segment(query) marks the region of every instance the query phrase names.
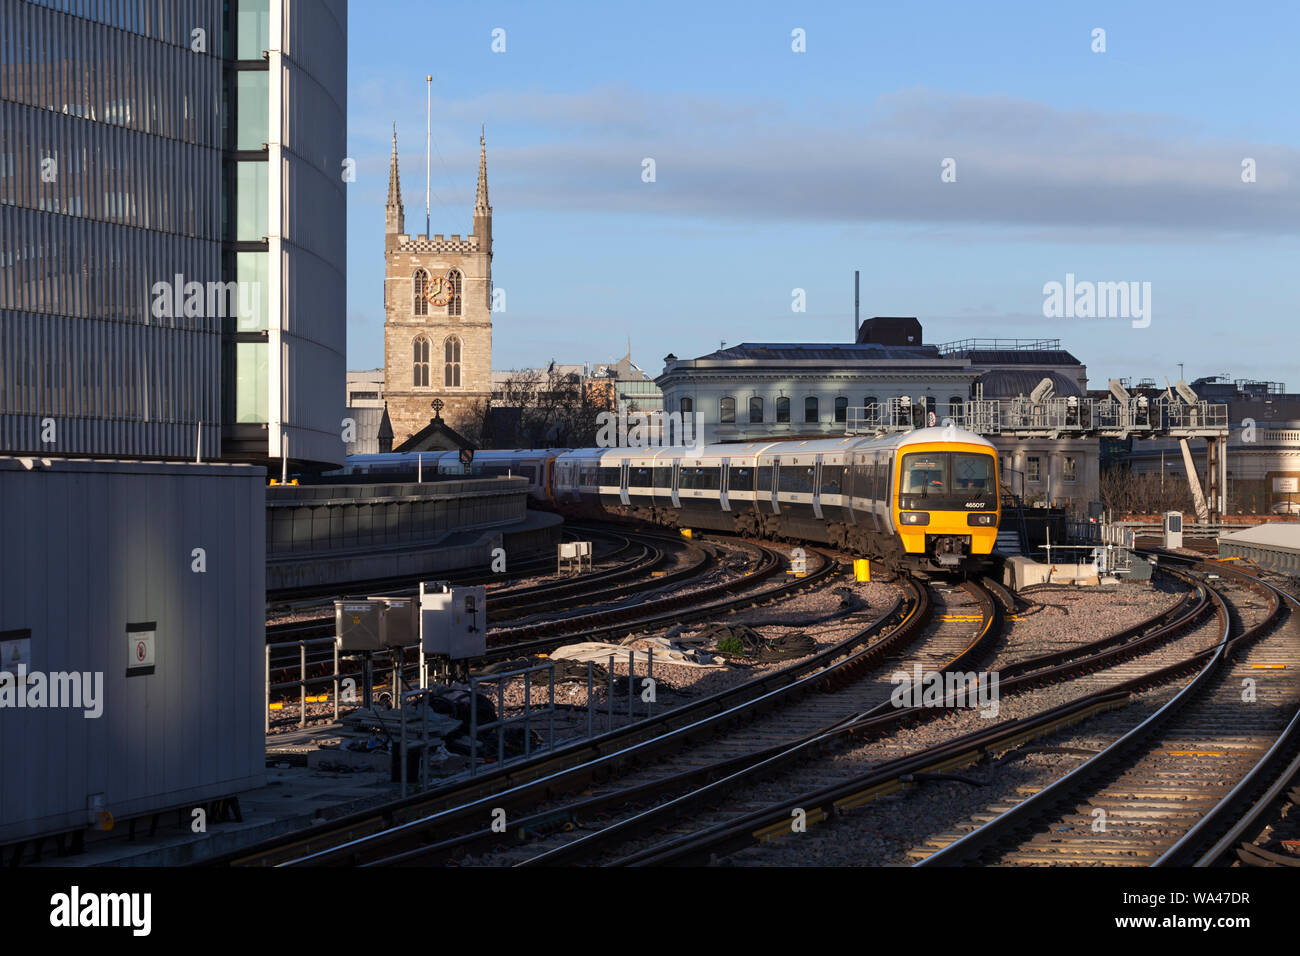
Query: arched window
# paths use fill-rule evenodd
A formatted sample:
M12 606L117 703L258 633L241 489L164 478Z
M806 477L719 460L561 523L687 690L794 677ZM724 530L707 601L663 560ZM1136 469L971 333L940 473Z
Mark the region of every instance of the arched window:
M725 397L720 400L720 414L719 421L722 423L735 423L735 399L732 397Z
M962 422L962 413L964 401L961 396L951 396L949 400L949 414L957 425Z
M848 401L847 397L836 397L834 408L835 422L844 424L847 420L847 413Z
M455 336L449 336L445 341L444 354L445 362L444 385L448 387L461 387L461 343L459 338Z
M413 342L413 386L418 387L428 387L430 383L430 341L422 335L416 337Z
M749 403L749 422L757 424L763 422L764 410L764 400L760 397L755 396L750 398Z
M819 421L818 400L816 396L807 396L804 402L804 419L805 423L816 423Z
M693 400L687 396L680 399L680 411L683 416L693 413Z
M418 269L414 274L412 282L413 300L413 314L418 315L428 315L428 306L427 294L428 288L428 274L422 269Z
M462 315L462 273L456 269L452 269L448 274L447 279L449 284L448 315L457 316Z
M777 423L790 423L790 399L787 397L778 397L776 405L777 411Z

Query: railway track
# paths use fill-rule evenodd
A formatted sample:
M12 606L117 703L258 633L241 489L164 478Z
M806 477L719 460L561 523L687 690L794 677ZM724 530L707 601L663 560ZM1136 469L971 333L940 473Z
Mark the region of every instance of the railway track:
M635 849L611 861L614 865L662 865L701 864L755 845L792 846L792 839L770 842L801 831L796 828L834 820L858 807L896 793L924 777L943 776L956 768L982 760L991 753L1013 748L1096 713L1123 705L1132 691L1148 681L1168 680L1194 666L1185 661L1136 678L1125 679L1121 670L1112 688L982 730L893 757L889 737L882 741L885 758L863 772L838 771L839 780L828 780L824 774L802 778L800 784L819 784L814 791L788 787L767 790L768 804L758 798L742 808L728 797L721 821L698 830L693 820L686 835ZM1209 601L1201 589L1180 602L1139 624L1070 651L1046 654L1022 662L1002 686L1002 698L1055 684L1166 644L1204 618ZM897 708L882 714L870 714L842 729L860 737L877 737L907 723L925 722L945 713L950 704L937 707ZM748 856L746 862L799 862L777 852L774 858ZM572 862L554 855L547 862Z
M827 669L863 666L888 644L876 648L876 636L923 612L918 595L911 600L900 597L891 607L848 639L777 670L767 671L744 683L593 738L566 745L554 751L517 764L489 768L471 780L448 783L432 791L311 829L289 840L276 841L218 860L229 865L275 865L334 850L344 855L350 842L403 827L407 832L441 826L449 817L478 824L480 817L476 802L483 800L509 808L532 799L531 792L573 792L629 765L668 753L690 742L752 719L817 690ZM832 574L837 565L827 557L824 565Z
M757 587L776 575L785 564L780 550L764 545L742 541L728 543L752 553L751 565L739 577L727 577L694 590L682 590L683 579L651 579L646 585L669 593L651 600L626 600L616 605L528 626L490 630L487 650L481 661L491 663L549 651L560 645L625 635L629 629L645 630L722 615L757 604L770 603L823 584L837 573L838 563L827 553L813 549L808 552L815 566L802 577L796 576L765 587ZM300 666L297 651L290 646L273 653L270 665L272 684L290 680ZM310 677L333 672L333 651L318 649L306 653ZM691 548L706 557L691 566L695 575L715 564L710 545L707 552L697 544ZM326 628L322 621L322 637L333 633L333 619ZM349 670L347 665L341 669L350 675L359 665Z
M942 846L946 838L935 839L918 865L932 866L977 863L1012 865L1208 865L1241 841L1238 826L1250 793L1267 792L1278 779L1278 766L1294 759L1296 716L1300 701L1300 619L1287 611L1288 599L1278 589L1250 575L1219 566L1212 590L1220 633L1214 647L1196 655L1197 676L1152 715L1070 773L997 814L992 820ZM1242 701L1246 681L1254 682L1255 700Z

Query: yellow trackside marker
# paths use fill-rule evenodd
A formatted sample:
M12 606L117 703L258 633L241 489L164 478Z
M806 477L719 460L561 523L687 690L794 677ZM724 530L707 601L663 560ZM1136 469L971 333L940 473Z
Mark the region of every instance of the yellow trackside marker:
M860 583L869 583L871 579L870 574L870 561L867 559L855 559L853 565L855 580Z
M1286 670L1286 665L1284 664L1256 664L1252 665L1252 669L1267 669Z
M688 528L680 529L680 534L687 539L691 539L693 535L692 529Z
M1221 757L1226 756L1226 752L1202 751L1191 750L1177 751L1166 751L1167 755L1174 756L1201 757Z
M273 703L269 705L269 709L274 710L279 710L283 709L283 703Z

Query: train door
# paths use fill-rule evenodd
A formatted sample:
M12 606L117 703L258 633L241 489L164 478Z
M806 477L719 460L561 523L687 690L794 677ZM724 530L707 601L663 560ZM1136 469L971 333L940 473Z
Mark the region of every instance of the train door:
M630 459L624 459L620 461L619 470L620 479L619 492L620 502L626 506L630 504L628 489L629 469Z
M815 456L813 481L812 496L812 505L815 518L819 520L823 519L823 514L821 504L821 481L823 456L819 454Z
M771 491L771 502L773 514L780 515L780 505L778 497L780 461L780 456L774 456L772 464Z
M721 509L724 511L730 511L728 499L729 481L729 458L722 458L719 471L720 477L720 488L719 486Z
M671 501L674 509L680 509L679 485L680 459L675 459L672 461L671 484Z

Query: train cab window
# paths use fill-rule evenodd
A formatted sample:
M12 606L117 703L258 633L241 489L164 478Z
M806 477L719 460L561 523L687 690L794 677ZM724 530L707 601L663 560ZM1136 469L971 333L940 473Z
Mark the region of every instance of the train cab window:
M781 468L779 480L779 491L794 493L812 493L814 489L814 466L791 465Z
M821 493L839 495L841 491L844 465L822 464L822 480Z
M901 493L906 494L915 494L923 497L933 494L943 494L947 488L947 456L941 452L931 454L909 454L904 456Z
M734 491L754 491L754 470L750 467L741 467L731 466L729 470L728 478L729 490Z
M653 470L654 487L662 489L671 489L672 485L672 466L655 466Z
M993 492L993 459L990 455L953 453L952 490L960 494L977 493L985 494Z
M769 465L764 465L757 469L756 483L758 492L770 492L772 485L772 473L773 467Z

